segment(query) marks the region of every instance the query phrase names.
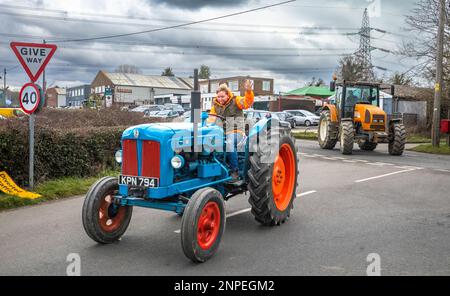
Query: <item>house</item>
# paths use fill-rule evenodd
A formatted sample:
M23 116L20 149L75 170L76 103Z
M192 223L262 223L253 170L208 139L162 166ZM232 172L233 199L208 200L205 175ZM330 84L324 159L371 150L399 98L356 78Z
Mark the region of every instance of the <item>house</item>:
M211 108L213 98L215 97L215 92L221 83L226 83L232 92L236 95L244 96L245 94L244 82L248 79L253 83L253 91L255 96L254 103L252 107L256 109L268 110L269 106L269 102L274 100L274 79L270 78L261 78L249 76L235 76L231 77L227 77L218 79L204 79L199 81L200 92L202 93L202 107L205 111Z
M104 71L99 71L91 84L91 95L96 95L104 100L105 92L112 93L112 104L121 106L155 104L155 96L168 94L177 96L190 94L193 88L193 79L176 77L149 75L122 73L111 73Z
M89 84L85 84L85 85L74 86L66 89L67 102L66 103L67 106L83 106L87 101L90 95L90 92L91 88Z
M52 87L47 89L45 95L46 99L45 106L57 108L66 106L66 90L67 89L56 86L57 87Z
M254 87L253 90L255 96L268 96L273 95L274 87L274 80L271 78L262 78L247 76L234 76L232 77L227 77L218 79L200 80L199 83L200 91L203 93L214 93L218 88L221 83L226 83L231 90L235 95L239 95L244 96L245 94L244 82L248 79L252 82Z

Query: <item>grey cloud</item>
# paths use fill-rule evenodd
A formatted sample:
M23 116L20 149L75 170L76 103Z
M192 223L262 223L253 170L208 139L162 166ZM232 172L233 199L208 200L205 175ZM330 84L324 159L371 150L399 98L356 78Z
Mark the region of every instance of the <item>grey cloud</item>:
M226 7L224 6L230 7L241 4L249 2L249 0L187 0L189 1L183 0L152 0L149 2L162 5L170 6L187 9L195 9L205 7Z

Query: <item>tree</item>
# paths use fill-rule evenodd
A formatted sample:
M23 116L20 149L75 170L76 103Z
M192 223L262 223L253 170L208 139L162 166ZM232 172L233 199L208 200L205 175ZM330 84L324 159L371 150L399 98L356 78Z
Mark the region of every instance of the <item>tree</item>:
M407 73L402 73L396 72L388 79L389 83L397 85L404 85L408 86L411 85L412 81L412 78L407 75Z
M408 35L416 37L412 41L404 43L400 52L402 54L417 59L418 63L409 70L414 76L423 78L430 86L434 84L436 75L436 67L437 45L436 41L439 23L439 9L440 5L439 0L420 0L415 4L415 8L411 11L411 15L406 16L407 30L411 33ZM443 76L444 84L441 114L443 118L447 117L447 113L450 103L450 15L449 0L447 0L445 5L446 13L446 20L444 36L444 45Z
M412 33L408 35L415 36L412 41L404 43L400 52L408 57L417 58L418 64L410 70L418 76L426 79L430 84L434 82L436 66L435 62L437 53L436 44L437 32L439 21L439 0L420 0L415 4L415 8L411 11L411 15L407 16L405 21L409 27L405 28ZM444 82L450 83L450 9L446 4L446 11L447 21L444 39Z
M312 77L312 80L306 84L308 85L306 86L313 86L317 87L324 86L325 84L324 80L321 78L316 79L316 77Z
M115 69L116 74L117 73L123 73L138 74L142 74L142 72L137 66L133 65L125 64L123 64L119 66Z
M364 66L361 60L357 56L349 55L344 57L339 61L338 76L339 80L354 81L361 81L366 80L369 78L364 76Z
M161 75L162 76L168 76L172 77L175 76L173 72L171 67L166 67L168 68L165 68Z
M211 75L210 69L209 66L203 65L200 66L199 75L199 79L209 79Z

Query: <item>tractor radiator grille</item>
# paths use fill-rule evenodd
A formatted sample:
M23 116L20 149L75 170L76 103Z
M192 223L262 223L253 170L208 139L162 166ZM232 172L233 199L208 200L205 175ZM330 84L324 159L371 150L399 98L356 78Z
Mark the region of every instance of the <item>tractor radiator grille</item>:
M370 126L371 130L380 131L385 131L385 125L372 125Z
M142 176L160 178L160 143L155 141L142 141L142 155L141 168Z
M124 175L137 176L138 174L137 152L137 142L134 140L124 140L122 143L122 174Z

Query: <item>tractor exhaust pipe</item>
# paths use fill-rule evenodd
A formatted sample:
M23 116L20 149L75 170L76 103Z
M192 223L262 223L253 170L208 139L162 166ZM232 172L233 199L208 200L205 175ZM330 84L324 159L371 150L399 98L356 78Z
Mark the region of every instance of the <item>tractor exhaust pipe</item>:
M193 123L193 130L192 134L193 138L192 145L192 150L190 151L196 152L200 152L198 144L198 126L201 121L201 108L200 110L201 102L201 94L199 90L198 69L194 69L194 89L191 93L191 123ZM194 153L194 158L197 158L197 153Z

